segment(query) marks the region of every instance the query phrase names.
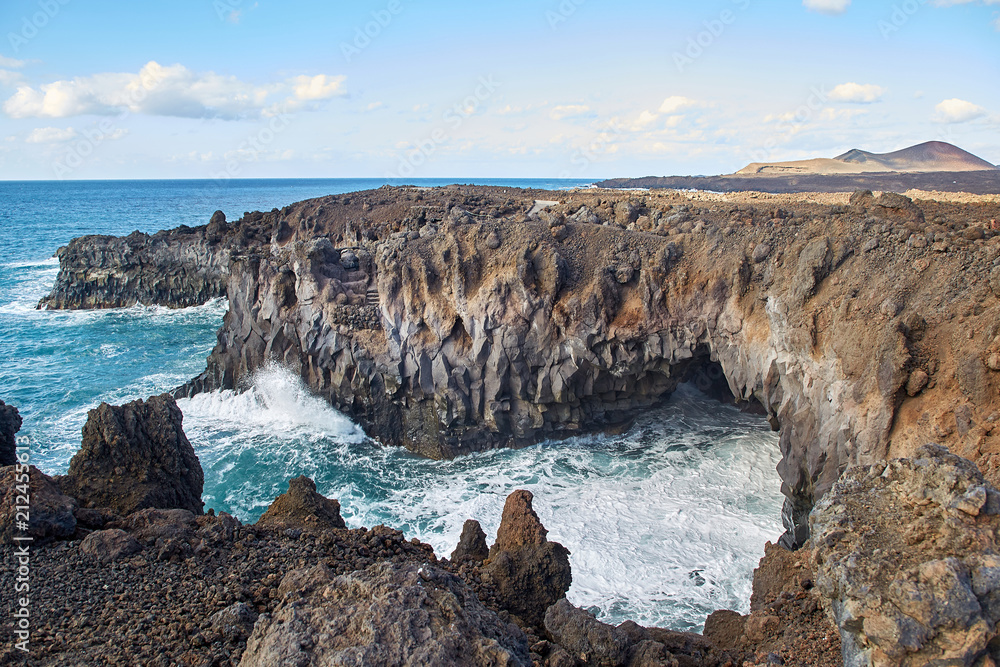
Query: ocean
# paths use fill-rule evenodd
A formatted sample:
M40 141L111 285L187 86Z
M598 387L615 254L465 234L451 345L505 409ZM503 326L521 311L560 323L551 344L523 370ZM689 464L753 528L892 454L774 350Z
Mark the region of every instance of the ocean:
M708 613L722 608L748 612L752 574L765 544L781 535L777 437L761 419L711 401L691 387L682 387L664 406L643 415L628 433L573 438L514 451L489 452L440 463L371 442L357 425L309 392L298 378L279 366L260 369L244 394L221 391L179 401L186 431L205 469L205 507L232 513L245 522L254 522L292 476L312 476L320 492L340 500L345 521L353 527L384 523L432 545L439 556L449 556L468 517L478 519L492 542L507 494L522 487L535 493L535 508L552 538L570 548L573 575L569 599L614 624L630 618L643 625L700 631ZM52 287L59 266L52 253L74 237L87 234L123 234L205 224L218 208L234 221L246 211L268 210L308 198L380 187L383 179L290 179L286 180L0 182L0 399L19 408L32 448L32 462L48 474L64 474L78 446L88 411L104 401L117 404L171 390L202 371L227 307L224 299L179 311L148 305L101 311L43 311L34 306ZM463 183L556 189L587 185L587 181L526 179L420 179L412 183L429 186Z

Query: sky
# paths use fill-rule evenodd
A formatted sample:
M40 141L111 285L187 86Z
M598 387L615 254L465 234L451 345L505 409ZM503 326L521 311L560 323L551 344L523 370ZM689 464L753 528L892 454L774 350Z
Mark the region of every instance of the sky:
M285 177L468 178L595 178L731 173L751 162L833 157L854 147L882 153L930 140L949 141L996 164L1000 157L1000 0L709 0L698 2L631 0L514 0L480 3L421 0L132 0L0 0L0 179L239 178Z

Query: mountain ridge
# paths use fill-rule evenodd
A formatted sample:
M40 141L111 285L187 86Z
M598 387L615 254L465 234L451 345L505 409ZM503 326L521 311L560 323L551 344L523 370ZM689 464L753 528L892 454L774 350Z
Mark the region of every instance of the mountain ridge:
M817 174L822 175L867 173L917 173L987 171L1000 169L995 165L950 143L938 141L929 141L892 152L880 154L854 148L834 158L816 158L804 160L766 163L762 162L753 163L736 172L733 176L758 176L762 177Z

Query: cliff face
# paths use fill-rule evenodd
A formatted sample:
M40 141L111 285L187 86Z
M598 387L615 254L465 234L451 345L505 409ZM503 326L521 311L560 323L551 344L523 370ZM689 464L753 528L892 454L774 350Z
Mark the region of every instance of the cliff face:
M237 387L248 374L273 359L298 371L310 386L380 439L437 458L627 424L633 414L665 398L684 378L723 379L736 399L760 404L780 436L788 544L805 541L807 512L847 466L912 453L931 429L940 442L974 461L995 481L1000 440L993 434L1000 363L1000 270L993 267L1000 245L991 227L998 205L915 203L898 196L855 196L848 207L766 196L735 201L709 195L609 193L605 191L543 193L496 188L399 189L324 198L249 217L212 235L207 228L151 236L135 252L164 257L162 262L118 266L119 256L98 253L108 239L75 241L74 258L100 258L100 270L132 278L97 281L64 251L59 282L48 302L51 307L117 305L140 290L122 285L154 285L173 247L182 266L219 268L231 304L206 371L177 394ZM177 306L207 298L201 282L183 279L175 291L146 288L146 294ZM535 206L535 200L559 200L553 207ZM75 302L58 295L87 293Z

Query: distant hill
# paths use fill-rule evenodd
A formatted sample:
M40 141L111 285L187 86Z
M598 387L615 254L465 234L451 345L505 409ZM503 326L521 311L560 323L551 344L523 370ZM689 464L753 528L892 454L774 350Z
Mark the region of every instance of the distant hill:
M732 175L741 177L755 177L809 175L832 175L893 172L900 173L958 172L998 170L996 166L958 147L946 142L931 141L890 153L878 154L858 149L851 150L835 158L820 158L796 161L769 163L753 163Z

